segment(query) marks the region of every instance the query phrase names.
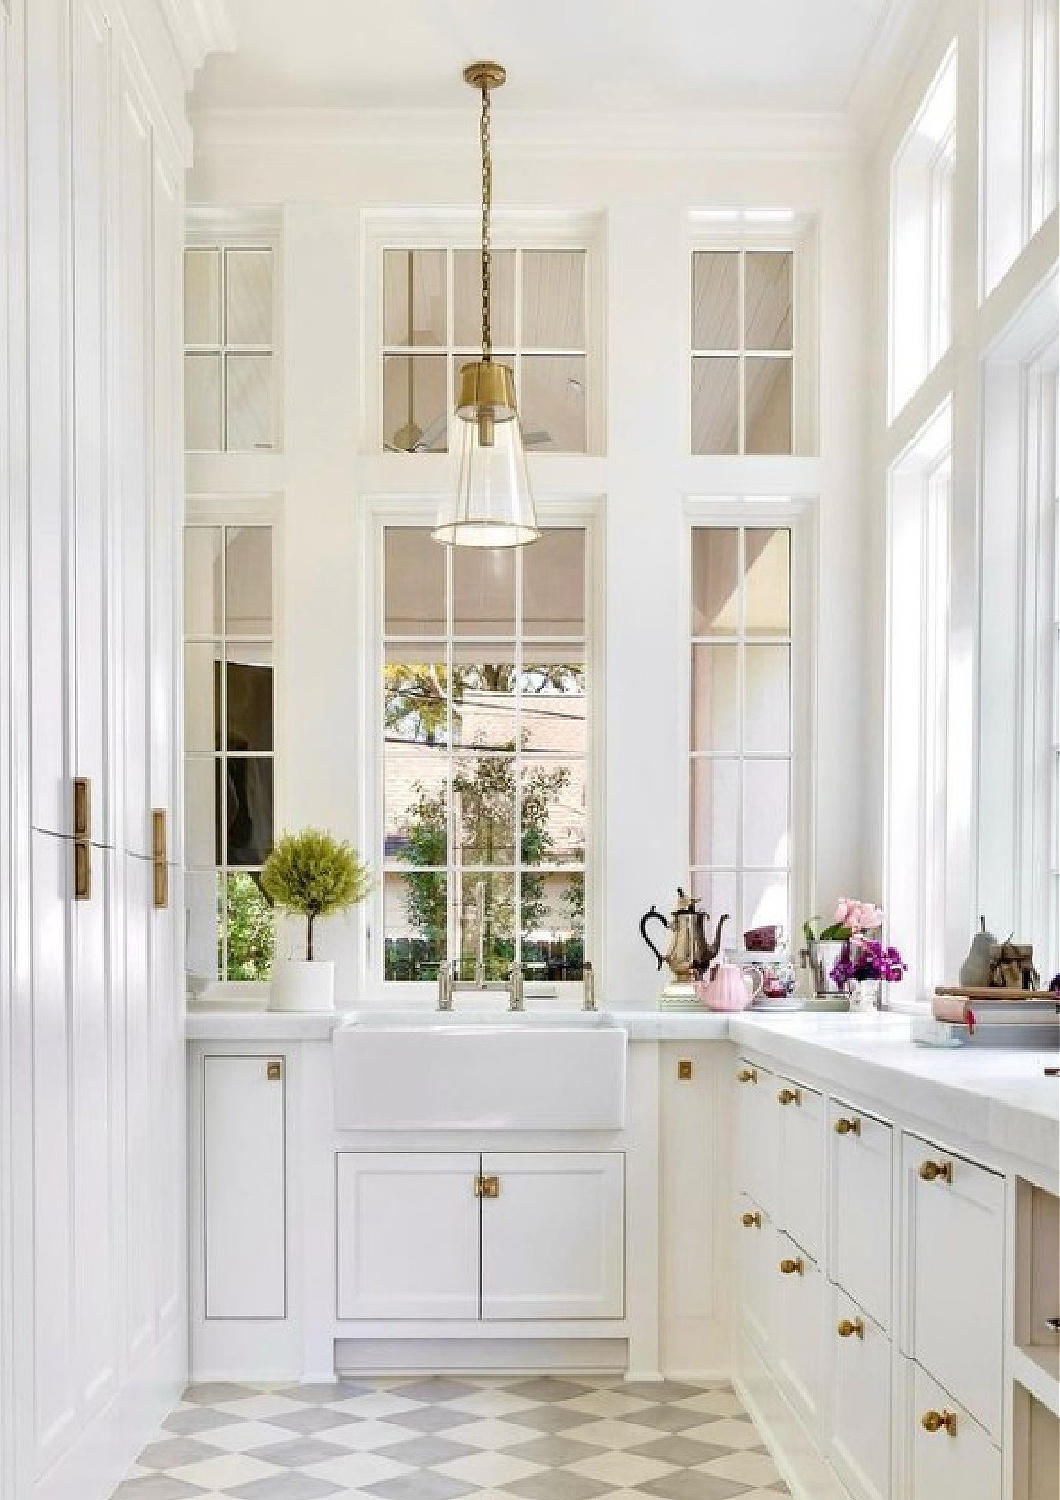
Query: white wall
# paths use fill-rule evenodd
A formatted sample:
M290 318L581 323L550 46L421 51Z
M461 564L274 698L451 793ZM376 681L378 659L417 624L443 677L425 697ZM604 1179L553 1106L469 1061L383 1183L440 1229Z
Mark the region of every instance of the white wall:
M848 138L825 143L794 125L696 148L537 144L505 131L503 94L495 109L495 201L501 206L601 212L606 238L607 441L603 457L534 456L530 461L539 496L600 496L605 526L606 860L602 991L611 1002L649 999L657 986L654 962L637 935L637 920L653 901L664 905L687 873L687 496L752 494L814 496L820 537L814 835L815 874L808 900L810 912L851 889L866 895L861 829L876 816L863 782L862 633L864 471L861 448L864 353L861 178ZM285 450L277 455L194 457L187 468L191 493L284 495L283 640L280 652L279 826L321 822L367 847L368 810L359 804L360 766L372 750L365 729L362 632L365 583L360 547L365 496L439 494L449 483L445 458L373 455L361 429L363 309L360 281L363 209L475 206L479 175L475 121L471 110L461 132L417 139L414 121L371 140L356 117L307 112L289 118L218 116L198 122L189 204L283 206ZM691 458L687 451L690 211L714 206L788 208L820 216L820 458ZM324 925L320 949L339 960L339 1004L362 986L363 916Z

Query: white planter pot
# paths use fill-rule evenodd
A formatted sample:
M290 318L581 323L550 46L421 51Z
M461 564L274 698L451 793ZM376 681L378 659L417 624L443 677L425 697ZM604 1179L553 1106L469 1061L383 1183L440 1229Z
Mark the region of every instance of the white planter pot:
M269 1009L274 1010L297 1011L326 1011L334 1008L334 961L289 959L275 961L270 991Z

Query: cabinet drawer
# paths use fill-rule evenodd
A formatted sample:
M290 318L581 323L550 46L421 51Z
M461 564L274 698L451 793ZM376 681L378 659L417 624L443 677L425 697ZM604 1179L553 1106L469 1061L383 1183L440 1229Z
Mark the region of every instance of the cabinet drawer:
M738 1199L735 1249L741 1313L745 1327L764 1353L771 1353L774 1337L774 1306L777 1279L774 1254L776 1238L774 1227L768 1216L753 1199L742 1193Z
M998 1500L1002 1493L1002 1456L985 1431L959 1403L912 1361L904 1361L905 1393L902 1444L907 1476L906 1493L908 1500Z
M994 1438L1000 1439L1002 1420L1002 1356L1004 1292L1004 1179L917 1136L905 1134L902 1141L904 1233L903 1300L903 1350L943 1385Z
M737 1189L753 1198L771 1217L775 1217L777 1205L778 1104L776 1097L779 1083L773 1073L741 1057L737 1064L735 1075L737 1094Z
M835 1098L829 1101L827 1138L829 1145L829 1275L888 1333L892 1326L893 1136L892 1127Z
M823 1380L824 1281L818 1266L790 1237L778 1231L774 1239L775 1258L773 1267L776 1338L775 1343L775 1367L786 1396L812 1433L818 1431Z
M832 1396L828 1422L828 1456L849 1489L861 1500L887 1500L891 1493L891 1370L892 1344L878 1324L840 1289L830 1287L830 1336L832 1340Z
M778 1225L818 1264L823 1262L825 1153L824 1144L824 1106L821 1093L778 1076L776 1091L779 1136Z

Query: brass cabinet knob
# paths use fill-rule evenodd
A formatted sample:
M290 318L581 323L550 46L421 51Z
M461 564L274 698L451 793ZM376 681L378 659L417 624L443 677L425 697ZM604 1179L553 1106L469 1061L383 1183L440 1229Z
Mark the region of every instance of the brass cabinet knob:
M802 1094L800 1089L793 1089L785 1087L780 1090L777 1095L778 1102L782 1105L786 1106L792 1104L801 1105L802 1099Z
M760 1228L762 1221L761 1213L748 1211L742 1214L741 1219L742 1226L746 1228Z
M842 1338L849 1338L853 1336L863 1340L865 1329L863 1319L857 1318L852 1320L844 1318L838 1323L837 1328L838 1335Z
M779 1269L781 1273L787 1275L796 1274L800 1275L804 1274L805 1268L804 1261L800 1258L784 1258L779 1263Z
M946 1183L953 1183L953 1163L949 1161L936 1162L931 1160L924 1160L918 1170L918 1174L921 1179L927 1182L932 1182L940 1180Z
M957 1434L957 1415L947 1409L940 1413L935 1410L928 1410L921 1418L921 1424L926 1431L933 1434L942 1431L954 1438Z
M836 1120L834 1127L835 1133L841 1136L851 1135L860 1136L861 1130L861 1120L857 1117L842 1118Z
M742 1068L737 1075L737 1080L741 1083L757 1083L758 1079L757 1069L751 1068Z

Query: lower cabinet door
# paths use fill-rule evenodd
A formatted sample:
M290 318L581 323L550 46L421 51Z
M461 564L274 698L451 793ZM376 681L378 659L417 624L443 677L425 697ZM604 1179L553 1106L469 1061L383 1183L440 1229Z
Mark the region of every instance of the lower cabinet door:
M849 1489L861 1500L887 1500L891 1493L891 1372L892 1344L881 1328L855 1303L838 1288L830 1288L832 1398L828 1419L828 1456Z
M483 1156L483 1178L488 1188L482 1199L482 1317L495 1320L584 1318L621 1318L624 1310L624 1156L620 1153L490 1153Z
M462 1153L342 1152L337 1154L337 1315L343 1319L476 1319L479 1314L479 1199L476 1195L479 1155Z
M776 1329L775 1366L786 1395L811 1432L819 1431L821 1396L824 1382L822 1369L826 1348L822 1335L825 1306L823 1277L818 1266L786 1235L777 1232L774 1242L775 1256L773 1276L776 1289L774 1303Z
M738 1199L736 1237L734 1248L738 1279L741 1315L745 1328L766 1355L771 1351L774 1339L775 1304L777 1291L777 1281L775 1255L776 1234L769 1217L754 1200L744 1194Z
M779 1165L777 1222L819 1265L824 1263L824 1193L825 1171L824 1102L819 1092L778 1076L776 1080L776 1095L778 1107Z
M904 1437L908 1479L907 1500L999 1500L1002 1494L1002 1464L1000 1451L991 1441L986 1431L915 1363L906 1360L906 1431Z

